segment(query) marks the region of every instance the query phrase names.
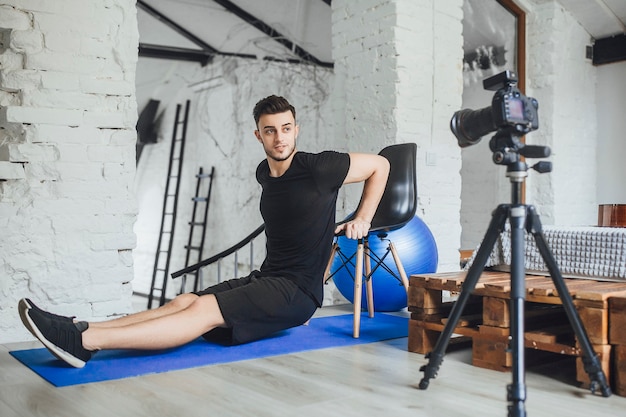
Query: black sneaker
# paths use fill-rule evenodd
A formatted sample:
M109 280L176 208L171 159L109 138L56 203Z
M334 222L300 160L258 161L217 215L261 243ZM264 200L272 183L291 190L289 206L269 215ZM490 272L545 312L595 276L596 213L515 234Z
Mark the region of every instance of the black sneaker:
M26 317L26 312L30 309L34 309L38 311L43 314L47 315L51 318L67 321L73 322L75 317L62 316L47 312L43 310L34 304L29 298L24 298L19 301L18 305L18 309L21 320L26 328L33 334L33 336L37 337L30 323Z
M80 368L84 367L86 363L92 357L92 352L86 349L82 345L82 334L88 327L88 323L83 321L74 323L72 318L68 317L55 315L44 311L36 307L28 308L29 303L28 300L20 300L19 306L20 316L25 323L26 327L39 339L50 352L73 367Z

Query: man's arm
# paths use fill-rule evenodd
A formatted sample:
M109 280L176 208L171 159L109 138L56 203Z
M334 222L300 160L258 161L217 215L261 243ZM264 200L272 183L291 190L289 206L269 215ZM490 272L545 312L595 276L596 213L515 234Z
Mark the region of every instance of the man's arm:
M334 233L338 233L343 230L346 237L353 239L358 239L367 235L371 226L371 222L384 192L389 174L389 163L387 159L379 155L359 153L350 153L350 167L344 182L346 184L364 181L364 186L360 204L354 217L351 221L345 223L338 226Z

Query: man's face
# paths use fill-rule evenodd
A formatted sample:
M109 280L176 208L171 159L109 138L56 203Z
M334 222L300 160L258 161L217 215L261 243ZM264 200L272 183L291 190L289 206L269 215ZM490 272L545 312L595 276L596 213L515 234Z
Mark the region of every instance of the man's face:
M295 151L295 143L299 128L295 123L294 117L290 111L274 114L265 114L260 117L255 135L263 145L266 155L270 158L276 161L284 161L290 158Z

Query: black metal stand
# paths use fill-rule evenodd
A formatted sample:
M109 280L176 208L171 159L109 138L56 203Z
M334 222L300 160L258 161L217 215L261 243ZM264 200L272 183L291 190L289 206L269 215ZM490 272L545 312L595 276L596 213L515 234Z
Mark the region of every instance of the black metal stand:
M512 323L510 333L510 349L513 357L512 376L512 384L507 386L508 417L522 417L526 415L524 404L526 398L524 342L525 271L524 260L525 230L533 235L539 251L548 269L570 323L573 329L583 354L582 359L584 368L590 379L592 394L599 387L604 398L610 396L611 392L597 355L593 349L556 262L547 244L543 234L540 219L533 206L521 204L521 186L527 174L528 166L519 160L519 154L494 154L494 162L508 165L507 173L512 185L512 204L500 204L493 213L490 224L473 263L469 269L460 294L451 311L447 322L432 352L427 354L428 363L420 369L425 373L419 384L419 389L427 389L430 379L436 376L443 359L447 346L467 302L478 281L499 236L504 231L507 218L510 222L511 236L511 286L510 311ZM548 172L552 166L539 163L532 168L540 172Z

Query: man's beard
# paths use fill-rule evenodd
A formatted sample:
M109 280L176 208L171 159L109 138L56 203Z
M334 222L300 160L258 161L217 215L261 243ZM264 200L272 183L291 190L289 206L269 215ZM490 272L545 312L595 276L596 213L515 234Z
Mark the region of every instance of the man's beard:
M295 143L294 141L294 145L289 154L283 157L282 156L278 157L273 155L271 151L267 151L266 149L266 155L270 158L275 161L280 162L284 161L290 158L294 153L296 149Z

